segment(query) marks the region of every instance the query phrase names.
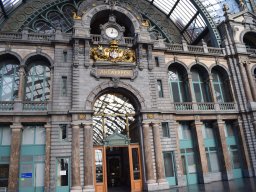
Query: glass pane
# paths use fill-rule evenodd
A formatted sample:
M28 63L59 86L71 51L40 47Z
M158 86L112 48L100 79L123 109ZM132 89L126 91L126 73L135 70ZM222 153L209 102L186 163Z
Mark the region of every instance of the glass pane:
M138 149L136 148L132 148L132 154L133 166L134 180L139 180L140 178L140 171L139 156Z
M8 187L9 170L9 164L0 164L0 187Z
M178 83L174 82L171 83L173 98L174 102L181 102L180 97L179 88L178 87Z
M2 93L1 98L2 96L2 101L8 101L12 100L12 94L13 78L11 77L6 76L2 78Z
M190 139L188 140L192 139L191 128L187 125L183 125L183 131L184 139Z
M3 132L2 139L2 145L10 145L11 143L11 129L8 127L4 128L3 129L2 127L3 131L2 134Z
M187 155L188 170L188 173L196 173L196 164L194 154L189 154L191 155Z
M168 152L170 153L164 153L164 160L165 172L165 176L168 177L174 177L175 175L174 176L174 171L173 167L174 167L172 156L172 153Z
M186 175L187 173L186 160L185 155L181 155L182 164L183 170L183 175Z
M98 183L102 183L103 181L103 154L102 150L98 149L96 149L95 152L95 159L96 175L96 182Z
M230 123L227 123L226 126L226 132L227 136L226 134L227 137L235 136L234 129Z
M34 128L32 127L27 127L23 130L22 137L22 144L34 144Z
M33 185L33 164L21 164L20 167L20 186L23 187L32 187Z
M200 84L196 83L193 84L194 90L194 91L197 103L198 102L203 102L203 100L200 88Z
M216 172L220 171L219 162L218 156L217 152L211 152L210 155L211 170L212 172Z
M162 127L163 137L170 137L169 131L169 127L168 122L162 122Z
M232 153L233 167L235 169L240 168L240 159L238 151L233 151L230 153Z
M35 176L36 174L35 182L35 186L40 187L44 186L44 163L38 163L36 164L35 165Z
M45 128L41 127L37 127L36 130L36 135L35 144L45 144Z
M68 186L69 184L69 178L68 174L69 176L68 170L69 172L69 159L67 158L60 158L62 159L57 159L58 163L57 161L57 186Z

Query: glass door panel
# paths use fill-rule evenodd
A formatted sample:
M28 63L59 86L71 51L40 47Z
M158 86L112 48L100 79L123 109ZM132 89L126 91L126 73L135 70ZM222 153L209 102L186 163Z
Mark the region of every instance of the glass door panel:
M69 173L70 171L69 166L70 168L69 158L58 158L56 164L56 192L69 192L70 180Z
M131 144L133 145L129 145L129 155L130 167L131 185L131 191L134 192L138 192L142 191L142 182L141 165L140 154L139 145L135 144Z
M170 186L171 185L175 185L177 184L176 181L176 173L174 157L174 153L172 152L164 152L164 158L165 174L166 178Z
M107 190L107 185L106 187L107 181L106 173L105 166L106 168L105 155L105 147L94 147L94 155L95 159L94 163L95 179L95 191L98 192L106 192Z

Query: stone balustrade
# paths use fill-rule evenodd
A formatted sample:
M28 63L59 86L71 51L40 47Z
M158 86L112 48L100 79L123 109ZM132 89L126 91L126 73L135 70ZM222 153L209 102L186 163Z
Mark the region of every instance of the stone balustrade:
M237 105L234 103L232 102L222 103L204 102L206 103L201 102L197 103L189 102L184 102L178 103L180 102L175 102L174 104L173 102L174 108L175 110L181 112L191 112L195 111L208 112L214 112L218 111L227 112L236 112L237 110Z
M45 111L49 110L49 102L47 101L0 101L0 111L4 112L21 111L19 110L26 111Z

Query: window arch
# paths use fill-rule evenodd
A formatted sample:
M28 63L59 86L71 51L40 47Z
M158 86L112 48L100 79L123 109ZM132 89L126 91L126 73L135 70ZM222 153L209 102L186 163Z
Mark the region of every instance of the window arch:
M188 84L187 72L185 68L179 64L175 63L170 66L168 70L168 80L172 96L173 96L173 101L176 102L188 102L190 101L190 97L189 93Z
M209 81L208 72L202 66L196 65L191 68L192 79L193 89L195 96L196 101L199 102L210 102L212 101L210 93L209 85Z
M230 90L229 79L227 74L225 70L220 68L221 67L214 67L212 70L212 76L213 80L212 80L214 88L215 98L216 96L216 101L219 103L225 102L229 102L232 101L232 96L231 98Z
M10 58L9 58L1 61L0 62L0 100L3 101L11 101L17 98L18 94L19 80L19 67L18 63L19 63L16 59Z
M243 39L244 45L245 43L246 48L256 49L256 33L254 32L248 32L244 35Z
M47 63L43 61L35 60L30 66L27 75L26 82L25 99L29 101L46 101L50 99L50 69L47 64Z

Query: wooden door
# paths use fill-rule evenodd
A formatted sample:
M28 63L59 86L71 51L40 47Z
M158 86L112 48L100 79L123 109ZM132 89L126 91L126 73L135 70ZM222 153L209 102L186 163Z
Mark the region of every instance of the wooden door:
M142 190L142 174L141 163L140 152L139 145L137 144L132 144L130 145L129 146L129 156L130 170L131 188L131 192L141 192Z
M106 168L106 151L104 146L99 146L101 147L94 147L94 175L95 191L98 192L107 192L107 185Z

